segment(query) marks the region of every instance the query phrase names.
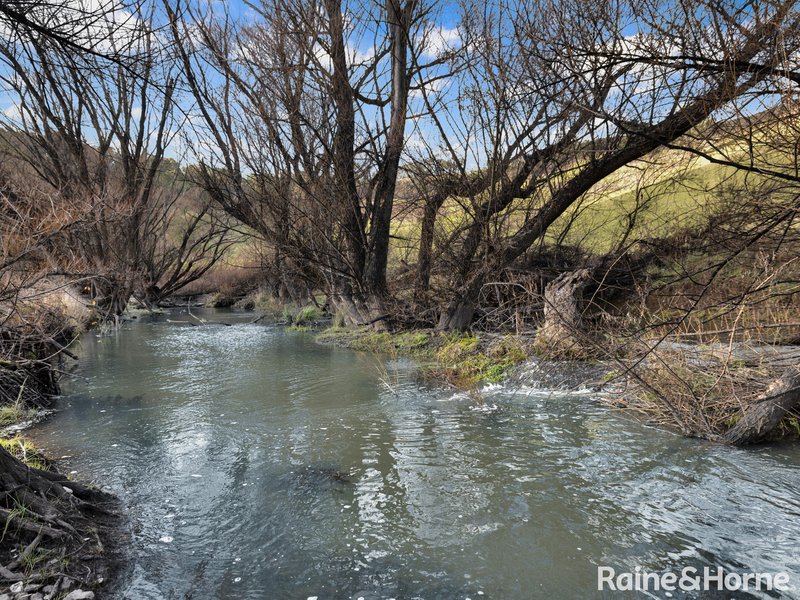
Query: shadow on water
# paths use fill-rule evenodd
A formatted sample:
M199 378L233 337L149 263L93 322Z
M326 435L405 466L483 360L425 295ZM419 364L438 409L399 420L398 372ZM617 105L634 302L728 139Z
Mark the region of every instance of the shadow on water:
M331 489L338 492L343 492L346 487L354 485L351 475L334 466L326 465L308 465L290 473L287 477L290 481L289 485L298 488L300 493L317 493Z

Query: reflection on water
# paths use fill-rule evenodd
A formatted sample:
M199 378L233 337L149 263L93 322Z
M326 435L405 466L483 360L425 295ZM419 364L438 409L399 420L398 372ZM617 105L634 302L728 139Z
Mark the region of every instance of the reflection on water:
M123 498L135 523L134 571L125 599L397 598L453 599L596 598L596 565L655 570L711 565L737 570L789 572L795 591L800 583L800 450L786 447L751 451L724 449L639 426L594 405L590 396L535 389L493 389L485 401L497 410L477 410L469 397L419 386L403 361L389 363L391 389L380 382L381 368L374 357L316 345L309 337L246 322L250 316L229 314L233 326L190 327L163 322L136 323L118 336L83 340L79 376L68 385L62 411L33 434L54 455L68 455L67 467L96 478Z

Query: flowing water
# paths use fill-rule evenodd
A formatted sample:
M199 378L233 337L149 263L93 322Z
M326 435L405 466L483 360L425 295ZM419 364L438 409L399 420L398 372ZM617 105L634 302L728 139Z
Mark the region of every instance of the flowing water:
M598 406L589 394L568 394L531 386L489 388L479 400L418 383L411 364L319 345L308 335L250 323L251 315L218 315L234 325L193 327L159 320L135 323L114 337L84 336L76 378L67 383L58 414L34 431L35 440L55 456L68 456L61 465L102 483L123 499L133 522L132 574L120 597L136 600L169 598L220 599L362 598L491 599L636 597L597 591L597 565L657 571L712 565L733 571L788 572L793 588L782 597L797 597L800 583L800 450L792 446L743 451L723 448L642 426Z

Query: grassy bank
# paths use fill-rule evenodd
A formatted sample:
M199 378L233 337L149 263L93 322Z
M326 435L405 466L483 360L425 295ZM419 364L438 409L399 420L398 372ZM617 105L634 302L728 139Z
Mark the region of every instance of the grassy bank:
M30 441L19 435L15 435L12 437L0 438L0 446L25 465L33 469L44 470L51 470L52 464L46 457L43 451L35 446Z
M428 379L447 383L461 389L471 389L483 384L501 381L509 370L532 355L532 349L527 339L516 335L438 333L431 330L416 330L393 333L375 331L369 328L343 328L333 327L322 332L316 336L317 342L347 347L355 350L392 355L410 356L419 361L421 374Z

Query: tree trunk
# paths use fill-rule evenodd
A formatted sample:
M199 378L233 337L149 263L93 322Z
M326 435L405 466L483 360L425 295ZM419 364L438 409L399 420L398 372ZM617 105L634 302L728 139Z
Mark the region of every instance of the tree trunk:
M367 320L367 313L364 309L363 304L355 295L349 283L341 281L332 285L333 289L329 296L331 306L334 311L339 313L343 319L345 325L350 326L359 326Z
M133 293L135 287L132 274L128 274L118 277L110 276L106 276L94 282L95 294L93 298L95 310L99 313L99 317L104 320L115 321L123 314Z
M370 297L369 302L371 312L382 312L383 298L389 293L386 278L394 197L402 152L406 139L405 129L409 88L408 47L411 14L413 10L413 1L401 5L397 0L387 0L386 5L387 22L390 32L391 70L391 107L390 124L386 139L386 148L378 175L369 234L370 244L364 282L367 293ZM373 320L381 315L375 314ZM373 302L377 308L372 308Z
M332 142L333 193L338 199L335 216L343 235L343 248L348 260L348 273L354 282L363 283L366 264L368 243L355 171L356 163L355 139L356 135L354 98L349 76L345 38L345 19L341 0L325 0L324 4L327 14L330 40L331 76L331 93L336 127Z
M578 270L564 273L546 285L544 292L544 321L537 334L536 345L542 351L552 355L572 355L581 354L582 345L580 339L584 330L581 304L586 287L590 284L592 272L590 268L583 268Z
M415 300L420 301L429 288L432 260L432 256L435 226L437 214L446 197L444 194L439 194L434 198L428 200L425 204L421 226L420 245L418 256L416 272L414 295Z
M475 314L475 305L467 293L461 298L453 300L441 314L439 321L436 327L436 331L466 331L469 327Z
M800 366L795 366L786 370L780 378L772 383L761 397L746 407L742 418L729 430L723 435L722 440L726 443L734 445L742 445L753 444L765 441L788 413L800 407Z
M389 320L390 314L384 298L380 295L372 295L367 301L366 306L368 314L368 318L364 325L369 325L374 329L378 331L390 331Z
M144 291L140 299L139 299L146 309L151 310L157 308L159 303L163 300L163 296L162 291L158 285L152 284L145 287Z

